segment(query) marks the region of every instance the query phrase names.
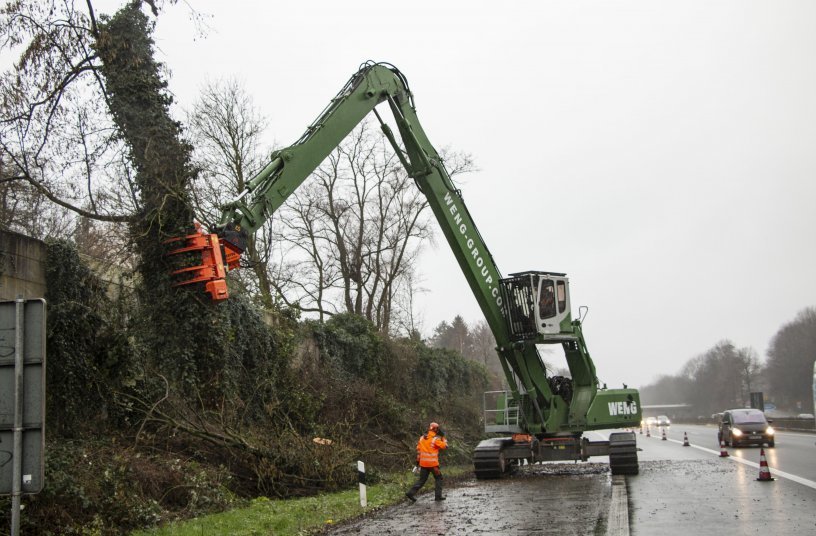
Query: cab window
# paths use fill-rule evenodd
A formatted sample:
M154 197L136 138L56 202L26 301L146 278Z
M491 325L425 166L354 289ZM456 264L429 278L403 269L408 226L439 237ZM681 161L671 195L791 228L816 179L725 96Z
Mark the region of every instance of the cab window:
M556 307L553 280L546 279L541 282L539 294L539 316L543 319L555 316L556 312Z
M558 307L558 311L562 313L566 310L567 305L566 300L567 293L566 292L566 283L563 281L557 281L557 293Z

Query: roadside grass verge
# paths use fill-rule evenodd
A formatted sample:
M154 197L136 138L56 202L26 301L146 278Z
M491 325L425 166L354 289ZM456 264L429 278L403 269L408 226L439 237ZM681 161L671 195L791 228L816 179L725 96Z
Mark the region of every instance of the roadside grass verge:
M355 489L295 499L269 499L264 497L256 498L246 507L184 521L175 522L161 527L133 532L131 536L203 536L216 535L247 536L299 536L318 533L325 528L363 516L380 508L394 504L404 499L404 494L414 481L414 473L406 472L379 475L378 482L367 486L367 508L361 508L359 500L359 489ZM443 468L446 485L472 473L472 466L451 466ZM424 492L433 489L432 477L424 488Z

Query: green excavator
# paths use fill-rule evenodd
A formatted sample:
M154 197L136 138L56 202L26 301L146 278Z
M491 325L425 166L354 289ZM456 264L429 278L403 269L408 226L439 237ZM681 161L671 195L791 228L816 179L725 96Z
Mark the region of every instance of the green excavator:
M610 389L600 385L583 335L581 320L572 317L568 279L564 273L544 271L525 271L502 277L463 200L419 122L406 78L393 65L369 62L361 66L296 143L273 153L270 163L247 183L246 190L223 208L222 218L212 233L200 232L175 239L172 254L200 254L200 263L175 271L176 285L201 284L214 301L227 299L226 272L238 267L249 236L262 226L288 197L369 113L373 112L405 169L426 197L444 235L494 335L508 390L485 394L485 431L493 436L476 446L473 457L477 478L498 478L524 461L585 460L592 456L608 456L612 474L636 474L638 470L636 438L632 431L610 433L607 440L591 441L583 435L588 431L641 427L640 395L633 388ZM550 375L537 345L561 345L571 376ZM391 110L400 141L375 108L382 103Z

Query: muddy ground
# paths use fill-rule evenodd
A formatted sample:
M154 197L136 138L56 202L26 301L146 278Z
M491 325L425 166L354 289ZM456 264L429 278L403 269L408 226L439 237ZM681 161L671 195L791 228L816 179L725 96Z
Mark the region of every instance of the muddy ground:
M426 484L426 491L415 505L407 501L368 515L364 519L332 529L331 535L452 535L465 534L496 535L584 535L629 534L633 536L711 534L743 536L749 534L799 535L816 534L816 489L784 478L758 483L758 467L741 464L719 456L719 449L683 448L679 440L639 439L640 475L625 478L626 501L622 508L611 508L614 487L620 493L621 486L613 486L606 457L599 457L596 463L560 463L524 466L513 477L483 482L466 477L446 488L447 502L433 502L432 480ZM621 531L616 516L621 510L628 513L627 527Z
M379 511L351 524L335 528L328 535L397 535L408 534L441 535L451 534L528 535L560 534L567 535L605 535L611 488L611 478L607 463L560 463L554 464L524 466L511 477L498 480L478 481L474 478L466 478L445 490L446 501L434 502L432 478L415 504L405 501L396 506Z

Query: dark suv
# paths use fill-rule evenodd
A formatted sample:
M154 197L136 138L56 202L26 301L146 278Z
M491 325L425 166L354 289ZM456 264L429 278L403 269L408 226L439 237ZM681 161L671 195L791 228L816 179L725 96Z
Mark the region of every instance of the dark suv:
M732 409L724 412L719 422L718 441L724 441L726 445L736 447L742 445L752 444L760 446L767 443L768 447L775 447L774 431L765 417L764 413L757 409Z

